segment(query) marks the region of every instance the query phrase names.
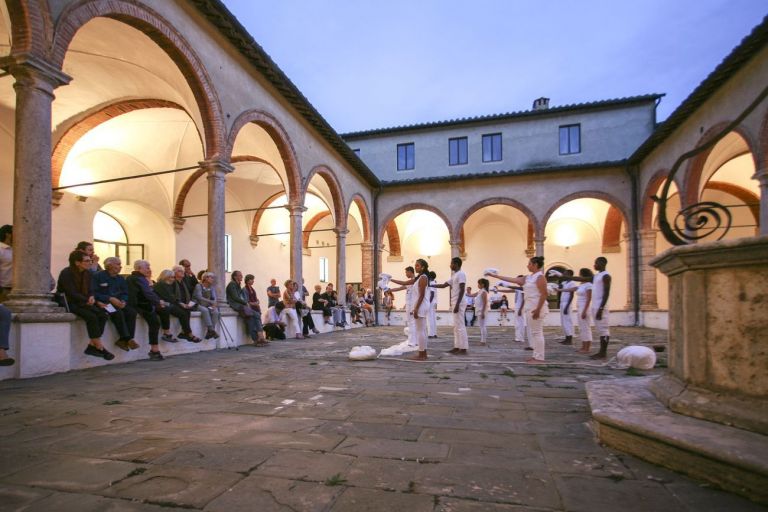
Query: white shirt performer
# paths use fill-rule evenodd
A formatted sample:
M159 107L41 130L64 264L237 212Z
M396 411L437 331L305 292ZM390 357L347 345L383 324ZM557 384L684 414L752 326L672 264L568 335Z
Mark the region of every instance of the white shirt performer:
M544 258L540 256L536 256L529 259L528 269L531 274L525 277L507 277L485 271L486 275L507 281L514 284L522 285L525 296L524 308L528 330L529 340L533 347L533 358L526 360L530 364L536 364L544 362L545 354L545 344L543 332L544 318L549 310L546 304L547 292L546 279L543 274Z
M427 319L428 333L428 338L437 338L436 329L437 294L435 277L435 273L431 271L429 275L430 279L427 292L429 300L429 311Z
M564 287L563 291L571 292L575 294L576 302L576 310L579 329L579 337L581 341L581 347L578 352L584 354L589 353L592 337L591 325L592 315L591 311L592 289L593 286L591 282L593 275L592 271L586 267L579 270L579 278L575 278L568 287ZM589 282L577 282L575 280L580 278Z
M389 289L393 292L405 290L406 292L405 308L406 318L406 324L408 328L408 344L411 346L416 346L417 344L415 333L414 319L412 313L412 307L415 301L413 300L414 290L413 281L415 276L415 272L412 266L405 267L406 281L400 281L395 279L391 279L392 283L403 285L398 288Z
M571 307L573 298L572 292L568 290L576 284L569 279L573 276L573 271L569 270L565 270L563 276L564 281L561 284L559 305L560 309L560 319L565 338L559 343L565 345L571 345L574 332L572 313Z
M468 348L468 337L465 324L466 294L466 274L461 270L462 260L458 257L452 257L450 265L452 275L450 281L436 287L443 287L450 286L450 303L453 320L454 346L448 353L466 356Z
M595 259L594 268L597 272L594 277L592 283L592 311L594 318L596 329L600 338L600 348L598 352L590 357L593 359L605 359L607 356L607 350L610 335L608 302L611 286L611 275L606 271L607 259L601 256Z

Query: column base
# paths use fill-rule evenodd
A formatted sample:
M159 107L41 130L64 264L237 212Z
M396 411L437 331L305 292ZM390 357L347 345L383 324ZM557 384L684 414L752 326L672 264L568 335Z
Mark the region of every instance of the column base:
M12 292L8 300L3 304L14 313L27 314L58 314L67 313L65 309L52 300L52 294L27 293L19 292Z

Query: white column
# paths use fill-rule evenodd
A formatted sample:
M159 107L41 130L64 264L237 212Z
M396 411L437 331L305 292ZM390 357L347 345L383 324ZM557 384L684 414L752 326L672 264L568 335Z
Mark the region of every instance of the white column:
M544 244L546 239L547 238L543 236L541 237L536 237L534 238L535 250L535 255L538 256L544 256Z
M206 171L208 184L208 208L207 227L208 243L207 247L208 269L216 274L216 292L220 301L224 302L226 298L225 289L227 283L225 271L225 240L226 224L225 211L226 203L225 199L226 175L235 169L227 162L215 160L199 162L200 168Z
M451 258L458 257L460 257L460 240L452 239L449 242L451 249Z
M51 254L52 172L51 159L52 105L54 98L53 89L70 82L71 78L49 63L34 56L16 56L3 59L0 65L11 73L16 80L13 86L16 94L15 123L13 234L13 290L6 305L15 312L46 313L60 310L51 300ZM65 267L68 262L56 262L56 269Z

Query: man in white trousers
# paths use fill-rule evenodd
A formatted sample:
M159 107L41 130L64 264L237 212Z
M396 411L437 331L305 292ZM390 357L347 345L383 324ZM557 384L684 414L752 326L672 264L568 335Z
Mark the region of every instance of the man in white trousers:
M461 270L462 260L458 256L451 259L450 267L452 272L451 280L441 285L436 285L436 287L443 287L450 286L450 304L452 309L454 338L454 347L448 352L455 355L467 355L468 351L468 337L464 319L466 304L466 274Z

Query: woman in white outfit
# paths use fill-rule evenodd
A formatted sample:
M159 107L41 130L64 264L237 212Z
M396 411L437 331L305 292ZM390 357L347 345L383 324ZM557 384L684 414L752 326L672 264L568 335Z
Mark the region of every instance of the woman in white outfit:
M545 362L545 344L543 330L544 318L549 310L546 304L547 293L546 280L542 270L544 263L544 257L536 256L530 259L527 267L530 274L524 277L507 277L490 273L486 275L516 284L522 285L525 296L524 310L531 344L533 348L533 358L526 360L530 365Z
M589 353L592 340L592 331L591 327L592 317L591 309L592 287L592 282L582 282L579 286L564 287L561 291L575 293L577 304L577 314L579 333L579 337L582 344L579 353ZM581 268L579 274L580 277L587 279L591 281L593 277L592 271L587 268Z
M414 282L415 271L413 267L409 266L405 268L405 272L407 280L403 281L402 280L390 279L391 282L397 284L402 285L398 288L391 288L390 291L395 292L405 290L406 292L405 309L406 317L406 321L408 329L408 344L411 346L416 346L415 335L415 327L413 321L413 317L411 313L411 309L413 302L412 296L414 292L413 284Z
M476 315L481 336L480 343L485 346L487 340L487 328L486 324L487 312L489 309L489 300L488 296L489 280L482 278L477 281L478 287L478 291L475 297L475 303Z
M427 322L428 320L428 338L437 338L436 329L437 294L436 283L436 272L430 271L428 275L429 279L427 294L428 292L429 308Z
M415 277L406 281L399 281L392 279L391 281L402 286L411 287L407 296L406 310L413 321L409 325L409 339L415 342L418 346L418 353L410 359L421 361L427 360L427 316L429 311L428 288L428 265L426 261L422 259L418 259L415 263Z
M285 306L284 313L287 325L286 328L286 332L291 332L291 328L296 335L295 339L303 339L302 330L302 326L295 308L296 308L296 300L294 294L294 287L295 283L291 280L286 280L284 284L285 288L283 292L283 302Z

